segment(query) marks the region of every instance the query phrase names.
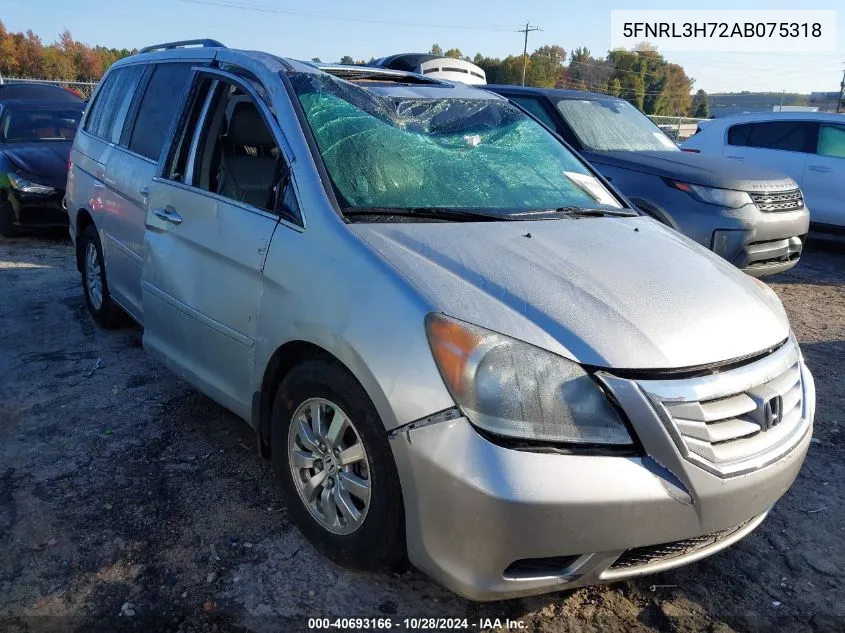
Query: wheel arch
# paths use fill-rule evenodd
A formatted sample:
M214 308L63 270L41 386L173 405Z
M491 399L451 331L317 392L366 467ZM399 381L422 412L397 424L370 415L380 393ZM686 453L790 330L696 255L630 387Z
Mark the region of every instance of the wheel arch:
M75 226L74 228L76 237L75 243L76 247L76 258L77 268L81 273L82 267L82 257L83 257L80 237L87 227L95 224L92 216L87 209L83 208L77 211Z
M629 200L639 209L648 216L677 231L681 232L679 226L672 216L664 209L659 205L651 201L638 197L629 197Z
M270 458L270 444L269 440L271 411L275 394L279 386L292 369L310 359L321 358L335 363L349 373L362 387L384 420L385 411L366 384L348 362L319 344L305 340L289 340L274 350L265 367L259 388L252 396L252 425L255 429L260 453L266 458ZM349 354L357 355L350 349Z

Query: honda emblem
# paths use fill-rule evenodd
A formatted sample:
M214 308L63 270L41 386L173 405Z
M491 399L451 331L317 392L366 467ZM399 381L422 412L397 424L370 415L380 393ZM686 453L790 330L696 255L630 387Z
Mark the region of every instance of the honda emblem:
M783 411L783 399L779 394L766 400L763 405L763 420L762 431L767 431L777 425L782 421Z

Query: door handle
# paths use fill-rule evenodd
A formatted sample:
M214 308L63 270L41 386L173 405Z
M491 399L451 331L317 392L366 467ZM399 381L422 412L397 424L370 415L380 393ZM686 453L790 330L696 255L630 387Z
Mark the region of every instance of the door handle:
M816 165L812 165L808 167L811 171L823 173L827 173L832 171L832 168L826 167L827 166Z
M139 188L139 193L142 197L147 198L149 195L149 190L150 192L149 186L143 186Z
M153 213L158 217L166 221L177 225L182 223L182 216L171 207L167 207L165 208L157 208L153 209Z
M744 160L744 157L740 156L730 155L726 155L726 159L727 158L740 161Z

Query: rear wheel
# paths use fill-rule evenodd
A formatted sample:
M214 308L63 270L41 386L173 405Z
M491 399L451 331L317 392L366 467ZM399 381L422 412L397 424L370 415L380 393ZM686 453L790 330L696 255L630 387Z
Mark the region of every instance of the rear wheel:
M0 235L8 238L15 237L19 234L19 230L15 224L15 216L13 206L8 202L4 202L0 208Z
M317 549L337 563L364 569L386 568L401 560L405 553L402 496L395 465L384 427L365 391L346 369L327 359L315 359L297 366L285 378L276 395L272 413L271 445L274 467L286 498L289 516Z
M80 241L80 249L82 260L81 272L83 285L87 306L94 320L103 328L112 329L119 327L125 322L122 310L112 299L109 291L101 245L98 233L93 225L89 225L83 232Z

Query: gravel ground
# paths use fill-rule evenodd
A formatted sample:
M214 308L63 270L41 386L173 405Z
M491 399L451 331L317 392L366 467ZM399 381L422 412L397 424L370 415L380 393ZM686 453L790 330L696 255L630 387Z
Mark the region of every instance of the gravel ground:
M104 333L88 317L69 243L63 239L25 238L0 241L0 620L0 631L307 631L307 616L425 616L468 617L476 626L491 618L518 620L527 631L845 631L845 528L843 428L845 397L845 245L817 240L794 270L769 280L786 306L818 386L818 407L814 441L798 480L760 528L731 549L696 564L642 580L493 604L476 604L460 599L413 570L392 574L366 574L342 570L316 554L289 521L268 465L258 457L247 425L169 373L143 353L139 328Z

